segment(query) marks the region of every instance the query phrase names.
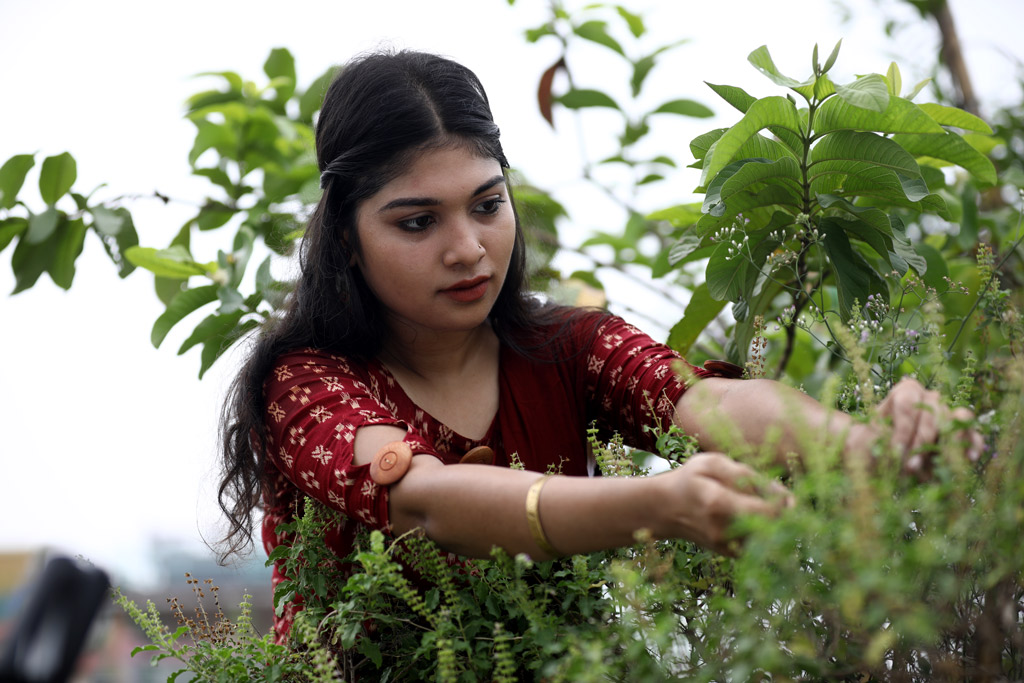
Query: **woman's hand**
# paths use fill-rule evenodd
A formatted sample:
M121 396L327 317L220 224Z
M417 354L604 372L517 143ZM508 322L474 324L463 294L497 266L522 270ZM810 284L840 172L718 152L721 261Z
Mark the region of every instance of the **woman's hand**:
M938 392L926 389L914 379L905 377L897 383L878 407L878 417L891 419L891 432L890 445L903 456L905 471L919 475L927 470L930 463L929 454L935 452L928 447L936 444L945 427L954 422L968 423L974 420L974 413L965 407L951 409L943 403ZM984 441L979 433L968 427L955 432L955 437L964 444L967 457L972 461L977 461L984 449Z
M691 457L681 467L657 477L666 486L662 490L667 507L669 529L654 531L663 537L683 537L722 554L735 555L742 540L731 534L731 528L738 515L751 515L776 516L784 508L792 505L792 497L782 485L759 474L750 468L720 453L702 453Z

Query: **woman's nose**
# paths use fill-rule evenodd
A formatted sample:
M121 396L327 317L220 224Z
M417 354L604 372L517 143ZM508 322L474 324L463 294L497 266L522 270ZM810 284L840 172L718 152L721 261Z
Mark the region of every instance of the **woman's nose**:
M464 218L450 223L448 233L448 240L442 261L446 267L454 267L462 265L471 266L479 262L486 252L481 242L479 229L468 219Z

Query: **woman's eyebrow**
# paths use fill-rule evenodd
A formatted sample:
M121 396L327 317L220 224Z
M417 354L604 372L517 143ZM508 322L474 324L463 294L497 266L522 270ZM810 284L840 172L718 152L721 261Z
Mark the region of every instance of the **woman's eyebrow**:
M387 203L378 210L378 213L383 213L395 208L412 207L435 206L442 204L439 199L427 197L409 197L405 198L397 198ZM505 177L499 174L489 179L476 188L472 194L474 197L496 186L505 182Z

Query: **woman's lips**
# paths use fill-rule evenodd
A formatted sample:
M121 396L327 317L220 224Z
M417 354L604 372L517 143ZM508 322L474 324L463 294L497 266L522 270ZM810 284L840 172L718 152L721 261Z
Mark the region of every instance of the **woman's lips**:
M446 295L451 298L460 303L469 303L474 302L484 297L488 289L490 278L485 276L460 282L446 289L442 290L442 294Z

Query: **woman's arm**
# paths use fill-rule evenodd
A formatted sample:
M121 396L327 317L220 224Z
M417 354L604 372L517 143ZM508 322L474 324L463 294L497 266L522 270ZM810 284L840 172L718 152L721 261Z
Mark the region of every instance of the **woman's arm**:
M675 422L686 432L697 436L702 448L723 450L735 444L735 437L747 444L758 445L771 438L776 440L776 453L781 464L790 453L800 456L806 454L808 446L819 444L822 435L842 440L846 456L870 458L873 444L886 433L878 419L868 424L857 422L844 413L829 409L801 392L771 380L737 380L709 378L696 383L677 401ZM936 442L943 427L954 421L970 422L974 414L966 408L951 410L944 405L938 392L927 390L915 380L904 377L878 406L877 417L891 421L890 445L902 453L908 470L915 471L926 466L920 450ZM965 444L968 457L975 461L980 455L984 442L975 431L959 430L957 437Z
M655 538L685 538L720 552L732 552L728 531L737 514L773 514L785 503L780 487L763 494L754 487L755 473L747 467L719 454L704 454L690 459L683 467L653 477L619 478L553 477L544 486L538 507L543 529L553 547L563 554L582 553L632 544L639 529L648 529ZM473 557L487 557L495 545L511 553L525 552L538 559L550 559L533 541L526 515L526 494L540 474L481 465L444 465L431 456L415 456L407 474L389 490L390 520L396 534L422 526L428 537L450 551ZM403 436L403 430L393 427L363 427L356 439L356 463L368 462L379 447Z

